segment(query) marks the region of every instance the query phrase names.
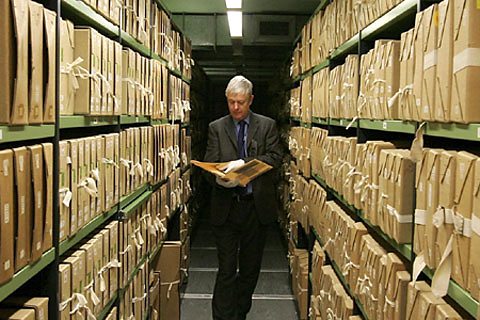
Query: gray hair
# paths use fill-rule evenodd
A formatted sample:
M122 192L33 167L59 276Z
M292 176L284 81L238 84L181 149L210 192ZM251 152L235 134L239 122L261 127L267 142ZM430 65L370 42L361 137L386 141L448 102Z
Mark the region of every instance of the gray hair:
M237 75L230 80L225 91L225 95L228 95L229 93L240 94L247 94L251 96L252 94L252 90L253 86L251 82L246 78L240 75Z

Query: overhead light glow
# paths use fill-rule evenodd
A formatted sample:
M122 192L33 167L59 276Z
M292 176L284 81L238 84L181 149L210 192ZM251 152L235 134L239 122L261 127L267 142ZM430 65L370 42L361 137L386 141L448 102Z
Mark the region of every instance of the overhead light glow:
M226 5L227 9L241 9L242 7L242 0L225 0Z
M242 37L243 34L242 29L243 29L242 24L242 12L240 11L227 11L228 20L230 32L230 34L232 38Z

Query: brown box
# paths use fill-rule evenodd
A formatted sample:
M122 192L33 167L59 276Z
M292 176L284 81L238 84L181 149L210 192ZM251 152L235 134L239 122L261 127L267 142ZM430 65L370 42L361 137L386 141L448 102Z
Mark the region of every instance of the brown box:
M31 124L38 124L43 122L44 86L43 76L44 74L43 70L44 36L43 28L37 28L44 25L44 15L43 6L33 1L28 1L29 11L29 54L29 81L29 117L28 122Z
M82 294L86 297L88 304L87 306L93 314L94 310L95 302L99 303L98 296L96 297L95 289L94 284L95 279L94 276L94 246L91 242L87 242L80 247L77 251L83 251L82 256L84 256L85 267L85 274Z
M20 307L23 309L29 309L33 310L35 315L34 320L47 320L49 315L48 310L48 306L49 300L48 298L38 297L31 298L23 297L12 297L2 302L2 305L10 307Z
M113 74L114 86L114 104L113 115L122 115L123 105L123 76L122 78L123 72L123 58L122 45L117 42L113 42L114 48L114 56L113 60L114 66Z
M480 159L477 159L475 163L475 173L473 191L473 207L471 220L472 230L470 249L470 263L468 277L468 285L467 289L475 299L479 300L480 296L480 258L478 254L478 247L480 244L480 174Z
M71 289L71 268L70 264L65 263L61 263L59 266L58 277L59 275L59 291L60 305L59 309L60 313L60 320L70 320L71 303L69 300L72 294Z
M110 39L102 35L99 36L100 40L101 51L100 58L100 74L99 76L101 80L100 90L101 94L100 101L100 113L103 115L111 115L112 112L109 113L109 107L111 104L111 92L114 87L110 87L108 65L109 53Z
M30 257L32 230L31 222L32 218L31 203L31 169L30 154L26 147L20 147L13 150L15 158L15 173L16 197L15 201L17 205L15 211L16 215L15 246L15 271L17 271L29 263Z
M0 283L4 283L12 277L14 272L14 240L13 242L15 232L14 231L14 196L13 192L14 188L14 175L13 150L4 150L0 152L0 232Z
M426 231L426 236L425 261L429 268L434 268L435 259L434 250L434 244L436 243L437 229L434 224L434 216L438 208L439 202L439 187L440 183L439 179L440 169L440 155L443 150L439 149L430 149L427 158L427 177L426 186L427 200Z
M435 96L436 78L438 58L437 46L438 30L438 5L434 4L426 9L424 12L423 25L424 32L423 45L423 78L421 104L421 116L422 120L434 120L434 108L436 105Z
M66 299L72 297L74 293L80 293L80 280L79 275L80 261L80 257L76 256L70 256L64 260L62 264L68 264L71 275L69 279L70 283L70 295ZM72 320L80 319L79 310L70 316ZM74 300L70 302L70 308L72 312L77 301ZM66 301L63 298L62 301Z
M45 84L45 96L43 110L43 123L55 123L55 114L56 110L55 106L56 88L56 13L50 10L44 9L44 42L45 54L44 58L45 70L43 80Z
M0 123L13 124L28 124L28 118L28 19L28 1L17 0L15 1L5 1L1 4L0 9L3 18L0 27L2 31L2 36L0 39L0 62L4 69L2 73L0 91L1 100L0 109Z
M109 238L110 244L109 248L110 252L109 251L110 258L110 262L118 261L118 243L119 225L118 221L113 221L105 228L109 230L110 240ZM113 297L118 288L118 267L113 267L109 269L110 284L109 288L110 292L110 297Z
M105 156L105 138L102 136L98 136L95 138L96 148L96 154L97 158L96 163L96 169L98 169L99 175L99 180L97 181L97 185L98 195L96 199L96 214L98 215L105 211L106 211L105 204L105 182L106 184L105 176L105 172L106 166L103 161Z
M54 198L53 189L53 174L54 176L53 167L53 145L50 143L42 143L43 150L44 172L44 199L43 226L43 235L42 244L43 246L42 251L44 252L52 248L53 244L53 196Z
M413 248L415 253L419 256L426 248L426 227L427 195L426 189L428 166L427 168L427 163L428 149L424 149L422 155L422 161L417 162L416 171L416 205L414 223L415 223L414 238Z
M480 19L480 11L477 1L460 0L454 2L454 48L453 71L451 121L456 122L467 123L480 121L480 108L478 108L477 103L480 99L480 91L476 84L480 82L480 62L479 58L480 46L480 30L477 23Z
M105 146L104 161L105 183L105 206L104 208L106 212L111 209L113 205L114 197L114 167L113 163L114 155L114 135L112 134L104 135L105 139Z
M74 57L77 58L78 56L75 52L75 35L73 22L61 19L60 22L60 49L62 53L60 56L60 80L59 89L60 93L59 102L60 102L59 111L61 115L74 115L75 91L78 86L78 82L76 76L74 76L74 69L71 65L74 61Z
M70 235L74 235L77 231L79 227L78 204L78 197L77 186L79 181L78 162L78 140L68 140L69 145L70 157L70 188L72 193L72 197L70 205Z
M438 59L441 63L437 64L437 68L435 88L435 96L434 119L435 121L446 122L450 122L451 105L452 83L453 48L453 21L454 17L453 13L454 5L454 0L444 0L438 4L438 19L439 23L438 28L437 49L438 55Z
M88 196L88 195L83 184L86 175L85 170L84 162L85 158L85 141L83 137L77 140L78 145L77 154L78 160L77 169L78 167L77 174L77 217L78 229L82 228L84 224L84 204Z
M114 192L113 197L113 203L116 204L120 201L120 188L118 188L120 181L119 167L118 165L120 162L120 138L118 133L116 133L113 137L114 141L113 160L114 161L113 170L114 177L113 178L113 188Z
M70 189L70 180L69 159L70 159L69 152L69 143L66 141L60 141L59 146L59 212L60 216L59 227L59 237L60 241L65 240L70 233L70 204L72 197L72 193Z
M412 120L416 121L420 121L422 118L422 108L421 104L423 91L423 83L424 65L423 67L424 55L423 49L425 28L423 26L425 19L429 20L425 16L425 12L421 11L416 14L415 29L413 37L414 39L414 52L415 57L414 78L413 86L414 106L412 109L413 113L412 116Z
M412 120L413 111L412 110L414 106L412 89L414 80L415 59L414 52L414 41L413 37L414 33L414 29L413 29L401 34L400 63L400 67L399 112L399 118L405 120Z
M473 190L475 174L475 163L478 159L475 155L462 151L457 154L457 165L455 174L456 178L455 185L455 198L454 202L457 210L454 214L454 224L456 227L454 234L453 245L452 278L463 288L467 287L468 270L470 258L470 238L471 228L468 227L468 221L472 218L473 200Z
M14 320L36 320L35 313L36 312L32 309L2 309L4 308L0 309L0 317L1 319Z
M78 79L78 83L79 87L75 95L75 114L81 114L100 115L101 113L100 103L101 97L101 80L97 74L101 72L101 52L102 38L96 30L91 28L75 28L75 56L83 59L82 63L79 64L80 67L84 68L89 75L86 79Z
M33 218L32 223L33 231L31 253L31 261L33 262L38 260L42 256L43 250L43 224L45 205L44 201L45 197L44 182L44 172L43 149L41 145L36 145L34 146L29 146L28 148L31 154L32 181L33 181L32 189L33 203Z
M94 306L93 310L92 310L95 315L99 315L103 309L101 289L101 271L103 267L103 238L97 235L91 239L88 243L92 244L93 260L93 277L95 285L94 286L94 292L96 297L100 300L99 304Z
M110 230L106 229L103 229L98 233L102 235L103 245L103 257L102 261L103 263L103 267L106 267L107 265L110 261ZM103 302L105 306L110 300L111 299L110 294L110 275L107 267L106 269L104 269L103 277L105 281L105 291L103 291Z

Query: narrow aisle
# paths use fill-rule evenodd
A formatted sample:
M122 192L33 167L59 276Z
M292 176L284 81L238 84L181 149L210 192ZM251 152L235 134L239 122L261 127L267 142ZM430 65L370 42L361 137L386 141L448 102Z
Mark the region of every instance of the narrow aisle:
M294 298L292 294L289 276L288 261L286 257L286 252L282 245L278 229L274 226L268 229L267 241L263 257L261 272L254 295L252 308L246 319L251 320L267 320L271 319L290 320L298 319ZM188 284L182 288L181 299L181 320L211 320L211 302L217 268L217 254L213 234L207 221L199 221L198 229L191 245L191 258Z

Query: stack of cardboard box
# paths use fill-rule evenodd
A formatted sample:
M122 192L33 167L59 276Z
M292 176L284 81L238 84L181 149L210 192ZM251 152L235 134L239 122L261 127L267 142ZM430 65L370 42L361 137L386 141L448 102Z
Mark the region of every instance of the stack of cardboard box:
M0 283L4 283L11 279L14 273L27 265L40 259L43 253L52 247L53 209L53 146L49 142L39 145L0 150L0 159L0 213L2 217L0 223L0 262L2 269L0 276Z
M0 8L3 18L1 23L2 35L0 39L0 62L5 67L0 78L2 85L0 89L1 100L0 105L0 124L20 125L50 123L55 123L56 69L56 33L55 26L56 16L55 12L44 9L42 5L32 1L9 1L1 4Z
M29 320L48 319L48 309L49 299L45 297L33 297L29 298L25 297L11 297L6 300L2 301L0 308L0 318L5 319L10 319L17 320L15 319Z
M290 244L289 249L290 262L290 266L292 289L294 293L298 306L299 312L299 319L307 319L308 315L308 276L309 254L307 250L301 249L296 249L294 244Z
M427 283L422 281L418 282L411 282L408 284L406 313L403 319L411 320L416 319L439 319L444 320L448 319L457 320L463 319L454 309L441 298L436 297Z
M123 14L124 18L121 26L122 30L130 35L148 48L150 48L150 38L152 26L156 24L150 21L151 17L151 11L155 9L156 5L153 5L153 0L128 0L123 7ZM114 0L110 1L115 2Z
M310 180L309 185L305 187L304 194L306 206L305 210L307 214L309 226L313 226L315 229L320 228L320 218L327 198L327 194L326 190L321 187L315 180ZM306 226L306 224L303 224L304 222L301 223Z
M70 251L60 264L59 269L59 292L61 301L59 308L61 319L70 319L70 315L76 319L82 319L86 317L98 316L103 309L114 296L119 287L117 279L118 275L118 269L121 265L118 260L118 234L119 222L113 221L104 228L99 230L85 243Z
M311 129L300 127L292 127L289 140L289 148L292 155L297 161L300 172L302 172L305 177L310 177L311 166L310 165L310 157L311 153L310 146L310 135Z
M181 162L180 141L180 134L179 125L153 125L154 137L153 151L154 157L153 161L154 173L154 183L158 183L166 179L169 175Z
M169 56L173 50L172 27L170 18L166 12L154 5L154 12L156 31L153 35L153 51L161 57L169 62L169 67L171 67Z
M64 240L69 236L73 236L76 232L93 218L111 209L119 200L120 195L119 180L119 162L120 158L119 147L119 134L113 134L61 141L59 146L60 150L59 179L60 217L60 240Z
M119 310L119 315L120 319L144 319L149 311L148 297L149 295L149 284L148 279L149 271L147 262L146 262L139 266L138 270L133 276L132 274L131 282L124 288Z
M174 75L170 75L170 108L168 114L168 119L172 121L176 120L180 120L182 122L189 122L190 112L191 109L190 104L190 86L181 79Z
M399 3L404 0L382 0L382 1L354 3L353 7L353 11L352 15L357 17L356 32L361 30L380 17L390 10Z
M292 202L290 206L290 212L291 220L300 222L305 227L309 226L309 207L307 198L308 196L309 184L307 180L299 174L292 173L291 177L292 187L291 193L292 197ZM310 231L306 227L306 232Z
M311 294L312 296L311 301L313 301L315 297L321 294L322 287L320 287L321 267L325 264L326 256L324 251L319 242L316 239L312 249L311 264L311 272L312 276L311 287Z

